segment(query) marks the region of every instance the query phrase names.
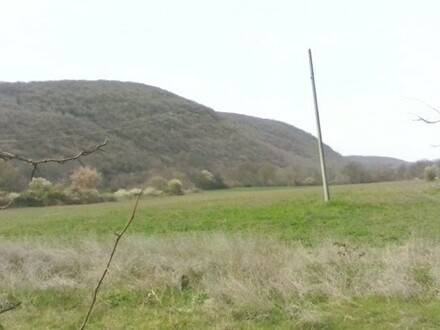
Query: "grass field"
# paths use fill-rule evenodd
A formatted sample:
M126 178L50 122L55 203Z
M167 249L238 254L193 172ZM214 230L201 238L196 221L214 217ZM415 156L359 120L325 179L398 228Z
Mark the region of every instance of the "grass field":
M89 329L410 329L435 329L440 327L440 223L439 218L440 186L417 181L331 187L332 202L323 204L321 189L316 187L240 189L209 192L184 196L142 199L135 221L122 241L90 320ZM85 315L94 288L108 258L115 233L123 227L131 212L133 200L116 203L42 208L8 209L0 211L0 307L19 301L23 303L17 309L0 315L0 329L78 329Z

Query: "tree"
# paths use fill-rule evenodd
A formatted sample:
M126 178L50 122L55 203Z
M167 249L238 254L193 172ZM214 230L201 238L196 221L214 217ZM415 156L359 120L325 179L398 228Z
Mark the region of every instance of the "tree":
M259 167L259 168L257 172L258 178L259 183L264 186L269 186L274 185L276 178L277 168L273 165L269 163L266 163Z
M370 182L370 176L368 172L361 164L354 162L350 162L345 166L343 170L343 174L347 177L349 183L363 183Z
M79 190L96 189L102 180L102 175L95 169L88 167L79 168L72 173L69 178L71 183L72 188L75 190Z
M426 181L431 182L435 180L437 176L438 170L437 166L433 165L428 165L430 166L426 166L424 170L424 177Z

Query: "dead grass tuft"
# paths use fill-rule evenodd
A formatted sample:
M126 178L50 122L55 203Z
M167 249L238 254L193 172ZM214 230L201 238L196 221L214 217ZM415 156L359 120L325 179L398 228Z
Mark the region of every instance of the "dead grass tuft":
M288 245L267 237L255 237L229 236L222 234L206 234L202 235L176 235L146 238L137 236L128 237L116 255L105 284L109 286L126 286L158 292L165 288L203 292L209 297L205 304L210 307L218 307L223 305L254 306L270 309L281 302L286 310L296 310L288 303L293 298L304 297L316 302L359 295L413 296L426 291L438 295L437 289L440 285L440 245L430 244L414 239L401 246L390 246L386 248L356 248L335 242L326 242L317 247L307 248L300 245ZM40 289L69 287L88 288L94 285L105 263L112 242L103 243L89 238L76 246L64 247L60 244L52 244L40 242L0 242L0 284L3 289ZM318 317L311 308L309 313L303 310L301 314L305 324Z

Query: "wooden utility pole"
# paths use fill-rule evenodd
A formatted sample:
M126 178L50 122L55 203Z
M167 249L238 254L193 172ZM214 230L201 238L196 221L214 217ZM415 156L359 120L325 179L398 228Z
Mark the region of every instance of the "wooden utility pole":
M308 50L310 67L312 85L314 102L317 127L318 142L318 146L320 159L320 164L322 177L324 194L324 199L327 203L330 199L329 189L328 187L326 171L325 159L324 155L322 138L320 122L319 114L317 97L315 81L314 77L314 73L311 48Z

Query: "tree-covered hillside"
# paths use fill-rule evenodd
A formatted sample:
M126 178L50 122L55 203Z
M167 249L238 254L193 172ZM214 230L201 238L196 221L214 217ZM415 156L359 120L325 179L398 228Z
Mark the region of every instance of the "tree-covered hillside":
M317 141L312 135L285 123L233 114L221 113L164 90L143 84L111 81L53 81L49 82L14 83L0 83L0 149L32 158L61 157L73 154L109 139L105 152L95 154L84 161L102 173L104 187L114 189L144 184L154 176L177 177L189 182L200 181L201 170L207 170L231 186L303 184L317 182L320 178L317 163ZM327 145L325 150L329 165L330 179L336 180L340 179L345 160ZM63 167L55 165L40 167L40 175L55 181L65 180L72 171L72 164ZM3 175L14 176L19 186L21 178L28 179L32 169L23 164L11 163L7 169L3 164Z

